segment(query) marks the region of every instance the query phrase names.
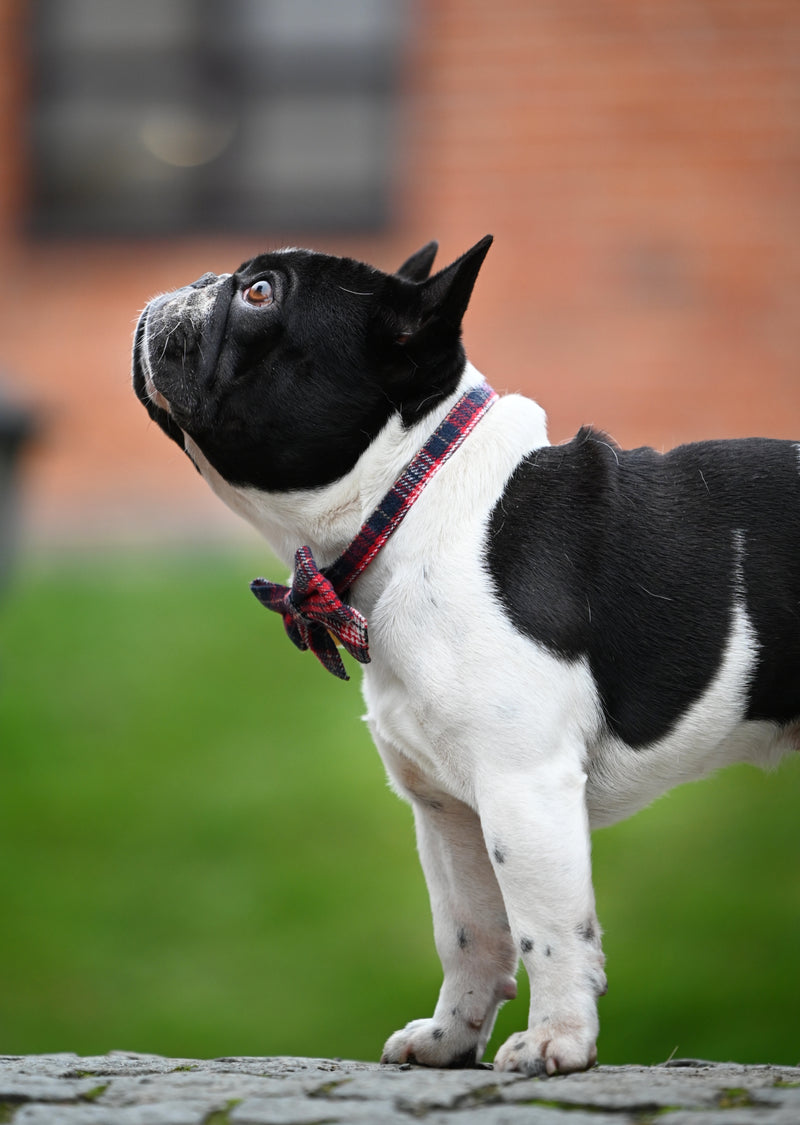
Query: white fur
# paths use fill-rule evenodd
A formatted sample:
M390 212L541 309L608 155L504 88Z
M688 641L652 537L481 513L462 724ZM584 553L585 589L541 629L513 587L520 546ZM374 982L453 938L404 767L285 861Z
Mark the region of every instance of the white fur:
M430 891L436 944L444 969L444 982L433 1017L415 1021L388 1039L383 1058L444 1065L465 1052L484 1051L499 1005L515 993L514 977L520 955L533 983L528 1031L512 1037L497 1055L497 1066L535 1073L583 1069L595 1059L596 999L606 986L590 873L590 828L628 815L669 788L739 759L773 760L786 749L768 723L743 723L744 697L758 651L742 589L735 592L725 656L713 682L667 737L635 752L608 732L587 662L564 662L518 632L500 606L482 557L487 521L518 461L547 442L544 413L528 398L502 397L428 485L401 526L353 588L353 602L368 617L372 662L364 669L363 688L369 725L394 789L413 804L421 859ZM343 480L317 490L280 495L227 485L187 436L186 448L217 495L262 532L288 566L298 546L308 544L322 567L338 556L457 397L481 378L469 365L455 394L430 417L407 432L394 417Z

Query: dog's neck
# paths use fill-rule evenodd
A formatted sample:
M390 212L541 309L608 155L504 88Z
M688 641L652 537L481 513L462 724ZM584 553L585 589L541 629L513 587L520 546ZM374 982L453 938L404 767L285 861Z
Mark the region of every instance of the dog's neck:
M393 415L350 472L338 480L318 489L300 490L285 493L263 492L249 487L230 485L215 471L189 436L185 436L186 449L213 491L235 512L243 517L263 535L279 559L290 567L299 546L309 546L319 567L330 565L345 549L409 462L462 394L483 382L483 376L468 362L457 388L420 422L409 428L404 427L399 415Z

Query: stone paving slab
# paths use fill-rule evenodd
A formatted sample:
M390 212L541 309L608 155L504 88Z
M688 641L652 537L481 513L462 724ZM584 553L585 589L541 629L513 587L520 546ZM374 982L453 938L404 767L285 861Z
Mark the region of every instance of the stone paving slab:
M717 1064L689 1060L653 1067L599 1067L587 1073L543 1079L496 1072L489 1067L454 1071L336 1060L281 1057L262 1058L176 1059L126 1052L113 1052L103 1056L60 1054L0 1058L0 1125L331 1125L540 1125L692 1125L800 1125L800 1067Z

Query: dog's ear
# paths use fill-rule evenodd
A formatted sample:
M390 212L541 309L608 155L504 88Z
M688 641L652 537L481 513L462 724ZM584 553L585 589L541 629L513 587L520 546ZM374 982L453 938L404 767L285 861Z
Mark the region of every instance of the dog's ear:
M480 268L493 241L493 235L487 235L453 263L433 276L422 285L422 326L433 317L441 318L452 327L460 325L467 308Z
M434 240L428 243L407 259L396 272L396 276L415 282L425 281L429 276L438 248L438 242Z
M421 342L422 334L428 335L435 325L459 332L480 268L493 241L493 236L487 235L452 264L417 286L417 306L413 325L406 331L398 335L395 342L403 346Z
M493 239L489 234L452 264L426 280L416 282L397 275L388 275L379 308L375 311L371 327L371 339L376 349L376 370L380 371L385 392L400 405L406 421L413 420L437 395L449 393L457 383L466 360L461 338L461 325L480 269Z
M389 335L393 344L412 349L412 345L428 344L437 328L450 338L460 336L460 327L480 269L494 237L488 234L452 264L426 280L415 281L400 273L388 276L383 305L378 318L384 332ZM419 261L426 252L432 262L431 242L410 259L411 264ZM401 270L409 266L408 261Z

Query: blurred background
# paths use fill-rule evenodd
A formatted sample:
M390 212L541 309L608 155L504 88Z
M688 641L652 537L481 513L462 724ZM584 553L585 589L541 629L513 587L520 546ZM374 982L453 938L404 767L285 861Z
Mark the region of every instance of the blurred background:
M800 6L790 0L194 0L5 0L0 3L0 517L0 998L0 1053L121 1048L186 1056L290 1053L375 1058L391 1030L431 1010L440 979L408 810L390 794L362 723L358 685L333 682L255 607L246 585L259 572L280 576L264 545L218 503L179 452L149 421L129 389L130 335L148 297L284 244L309 245L393 269L420 244L437 237L443 265L488 232L496 235L464 326L469 355L498 389L530 393L546 407L555 442L594 422L627 446L753 434L800 438ZM742 767L672 794L625 824L594 834L597 904L606 932L610 993L601 1003L601 1062L658 1062L671 1055L792 1063L800 1061L799 761L770 776ZM525 998L505 1007L494 1042L525 1022ZM13 526L18 534L14 573L8 574Z

